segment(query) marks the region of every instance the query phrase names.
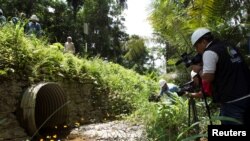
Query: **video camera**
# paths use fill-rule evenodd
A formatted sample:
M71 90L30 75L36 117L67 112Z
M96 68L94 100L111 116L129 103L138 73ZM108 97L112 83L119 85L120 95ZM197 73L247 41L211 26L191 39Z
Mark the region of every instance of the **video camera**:
M177 92L178 96L182 96L183 95L187 92L194 92L195 87L194 86L193 81L190 81L186 83L181 86L180 85L180 90Z
M175 65L177 66L178 65L183 62L187 68L191 66L192 65L194 65L202 62L202 56L201 54L197 54L193 57L190 55L192 55L192 51L191 53L185 53L187 52L183 53L181 56L181 59L177 61Z
M151 102L159 102L160 100L160 96L159 96L155 94L151 93L149 97L148 96L148 101Z
M181 56L181 59L177 61L175 65L178 65L183 62L185 64L186 68L190 67L191 65L195 65L201 63L202 61L202 56L201 54L197 54L194 56L192 56L192 52L190 53L185 53L187 52L183 53ZM194 88L195 90L194 86L193 81L189 81L191 82L188 82L184 84L181 86L180 87L180 91L176 93L180 96L181 96L187 92L194 92Z

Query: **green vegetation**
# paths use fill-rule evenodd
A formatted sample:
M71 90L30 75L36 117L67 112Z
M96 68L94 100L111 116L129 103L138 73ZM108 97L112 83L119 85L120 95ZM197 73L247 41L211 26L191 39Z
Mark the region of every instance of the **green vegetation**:
M61 50L61 45L57 43L50 45L44 40L40 40L36 38L25 36L21 28L16 28L12 25L7 25L2 27L0 33L1 41L0 52L1 56L0 61L1 61L0 72L2 79L15 79L26 82L29 84L37 83L41 81L62 81L67 80L76 81L80 83L85 79L92 79L98 87L110 94L110 99L114 99L110 106L112 106L114 111L119 110L116 114L129 113L134 109L140 107L135 103L139 100L146 101L148 95L151 90L155 90L156 86L155 82L144 76L138 74L132 70L128 70L117 64L110 62L103 61L100 59L96 58L89 60L75 56L71 54L63 54Z

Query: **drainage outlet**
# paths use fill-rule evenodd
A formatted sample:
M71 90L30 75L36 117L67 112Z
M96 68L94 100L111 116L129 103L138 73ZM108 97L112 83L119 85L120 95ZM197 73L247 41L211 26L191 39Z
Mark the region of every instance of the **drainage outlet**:
M20 107L21 109L22 114L21 123L27 131L29 135L32 135L39 134L39 131L44 128L44 129L49 128L53 128L57 126L65 124L68 120L68 110L67 106L68 104L66 95L62 88L56 83L52 82L48 82L46 83L40 83L36 85L29 87L25 92L22 98Z

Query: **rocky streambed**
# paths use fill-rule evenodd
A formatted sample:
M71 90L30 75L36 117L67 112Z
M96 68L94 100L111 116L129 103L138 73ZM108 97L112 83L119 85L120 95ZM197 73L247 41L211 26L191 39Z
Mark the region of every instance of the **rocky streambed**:
M141 125L133 124L126 121L113 121L111 122L94 124L86 125L73 129L67 137L66 141L145 141L147 140L145 128Z

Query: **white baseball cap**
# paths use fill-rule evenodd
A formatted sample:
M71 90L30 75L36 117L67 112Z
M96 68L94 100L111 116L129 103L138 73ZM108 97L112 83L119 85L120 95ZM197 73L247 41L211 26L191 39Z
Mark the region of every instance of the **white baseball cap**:
M162 79L160 79L159 82L159 84L161 88L167 83L166 80Z

